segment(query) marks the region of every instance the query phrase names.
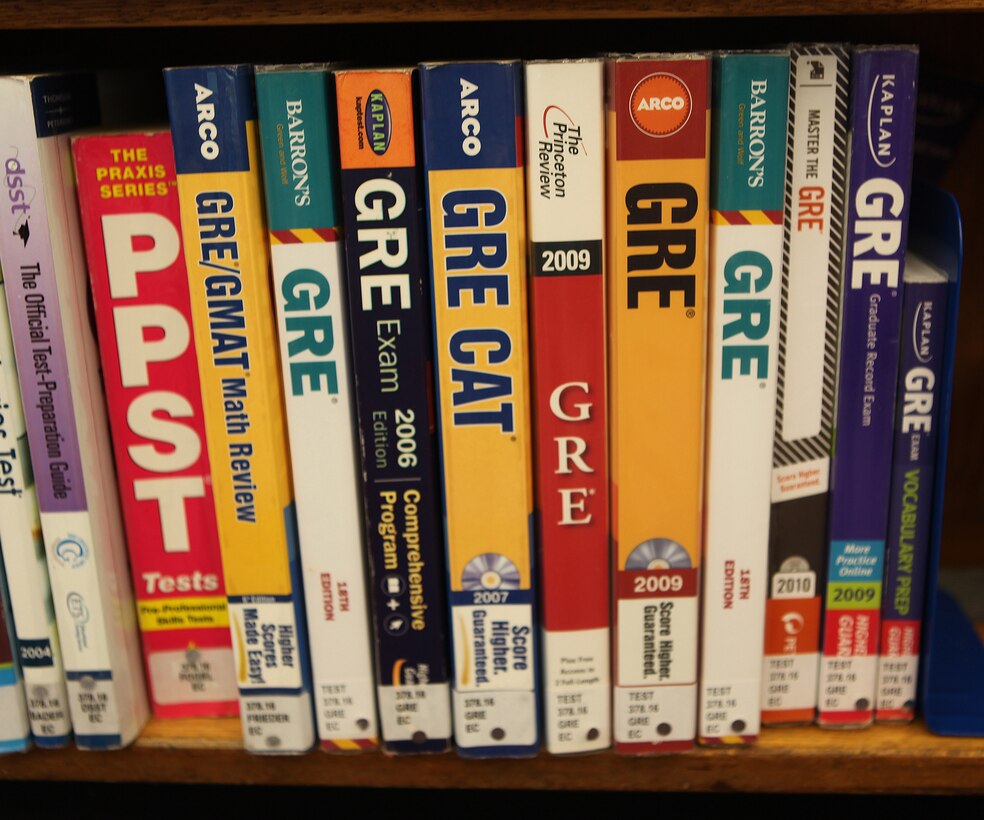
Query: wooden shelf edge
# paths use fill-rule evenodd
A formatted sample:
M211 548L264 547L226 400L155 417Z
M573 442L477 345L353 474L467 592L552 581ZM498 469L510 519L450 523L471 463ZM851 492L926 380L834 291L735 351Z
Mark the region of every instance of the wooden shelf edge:
M488 0L482 4L466 0L380 0L372 4L359 0L291 0L290 4L259 0L171 0L165 5L156 0L45 0L42 14L35 0L7 0L0 5L0 27L8 29L34 29L114 27L307 24L316 23L394 23L452 21L635 18L837 15L984 10L983 0L934 0L929 5L917 0L872 0L862 5L853 0L814 0L810 4L794 0L583 0Z
M331 755L315 752L299 756L251 756L240 750L238 720L153 721L133 748L117 752L80 752L74 749L42 750L0 758L0 779L216 784L292 785L448 789L521 789L530 790L824 793L923 793L984 794L984 738L938 738L921 726L878 726L858 732L829 732L814 727L764 730L760 744L755 748L710 750L657 758L620 758L611 753L565 758L543 754L532 760L467 761L452 755L391 758L381 754Z

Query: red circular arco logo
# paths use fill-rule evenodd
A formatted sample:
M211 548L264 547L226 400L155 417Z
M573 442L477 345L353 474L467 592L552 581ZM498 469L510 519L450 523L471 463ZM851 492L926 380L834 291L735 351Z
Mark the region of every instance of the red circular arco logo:
M677 132L684 127L689 120L692 110L692 97L684 81L674 75L666 73L657 73L648 76L639 81L629 97L630 116L637 128L650 137L667 137Z

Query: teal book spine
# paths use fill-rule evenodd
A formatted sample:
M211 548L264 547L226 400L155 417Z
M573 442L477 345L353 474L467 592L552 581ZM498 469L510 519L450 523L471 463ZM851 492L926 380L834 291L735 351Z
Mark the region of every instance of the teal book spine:
M714 59L710 249L711 262L704 556L701 680L698 737L706 745L754 743L759 735L767 589L773 441L776 407L779 306L782 266L789 55L784 53L723 54Z
M378 737L365 564L365 527L362 507L360 462L341 233L336 131L330 94L330 74L324 66L269 66L256 70L257 103L272 265L274 301L295 496L318 735L323 750L354 751L375 747Z

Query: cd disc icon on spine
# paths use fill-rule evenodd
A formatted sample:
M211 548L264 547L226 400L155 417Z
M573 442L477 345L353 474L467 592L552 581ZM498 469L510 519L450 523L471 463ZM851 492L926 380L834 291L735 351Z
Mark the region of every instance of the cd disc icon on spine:
M485 553L475 557L466 564L462 572L462 586L465 591L488 590L516 590L520 588L520 572L514 563L504 556L496 553Z
M689 554L680 544L672 540L663 538L653 538L644 541L634 548L627 558L625 568L627 570L685 569L693 567Z
M783 561L779 569L779 573L804 573L810 571L810 565L808 560L801 556L790 556Z

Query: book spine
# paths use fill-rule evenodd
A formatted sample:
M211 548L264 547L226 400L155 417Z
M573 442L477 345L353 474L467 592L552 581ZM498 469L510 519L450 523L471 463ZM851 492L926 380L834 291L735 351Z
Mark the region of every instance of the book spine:
M286 753L306 751L315 742L310 671L299 570L294 502L287 461L288 446L277 357L275 318L269 283L269 260L263 215L252 70L244 65L165 70L186 259L221 553L229 612L245 748L252 752Z
M675 59L618 60L609 64L608 90L610 391L612 535L615 609L615 661L614 730L616 751L628 755L692 749L696 732L699 589L703 470L707 255L709 199L709 59L695 56Z
M762 724L813 722L815 717L819 666L822 592L824 588L831 449L834 417L842 272L849 91L849 56L839 46L807 45L793 47L790 65L787 174L775 435L773 447L772 498L769 541L769 583L766 613Z
M365 569L365 536L360 493L355 401L350 368L349 336L339 211L335 130L326 70L297 70L269 68L257 71L256 82L277 323L295 492L314 687L316 721L321 748L331 751L356 751L376 746L377 731Z
M153 713L162 718L237 714L237 695L207 449L205 445L201 390L191 331L191 308L181 238L179 209L170 133L82 137L73 143L82 222L116 465Z
M452 707L458 751L465 756L534 755L539 744L532 538L532 476L525 267L526 248L520 63L512 62L426 64L421 67L425 167L427 175L443 491L445 509L454 675Z
M918 671L919 706L931 731L961 734L980 724L975 708L977 701L976 673L965 674L964 651L973 658L980 641L953 596L939 589L942 534L945 506L948 449L952 409L964 246L964 229L957 200L952 194L918 179L914 185L908 249L945 275L947 283L944 339L939 366L939 391L933 402L938 404L936 425L937 449L930 515L922 633L920 643L921 654Z
M0 79L0 107L3 111L0 142L6 146L4 183L14 207L0 210L0 252L7 276L7 299L52 590L76 743L83 748L118 748L134 741L148 714L119 507L95 341L87 319L84 264L73 189L68 129L87 124L86 112L94 107L94 90L83 78L53 75L35 78L15 77Z
M877 684L877 655L888 513L903 282L902 275L909 207L918 53L915 49L872 48L855 51L852 65L853 83L850 182L836 427L829 525L829 550L819 690L819 724L829 726L856 726L871 723Z
M706 503L699 737L703 744L755 743L760 724L771 490L772 442L774 437L779 293L781 285L789 59L788 54L742 54L717 57L714 64L713 169L712 174L710 326L711 350L709 359Z
M897 407L884 593L875 718L884 721L910 721L914 718L929 547L930 525L937 450L942 363L946 326L948 282L905 282Z
M32 732L39 747L59 747L68 743L71 733L68 699L45 555L24 415L17 375L2 276L0 271L0 545L9 582L10 602L16 628L18 655L24 680Z
M604 197L604 69L601 61L526 64L527 158L531 176L527 191L529 205L532 351L537 482L537 534L542 583L542 641L546 748L554 754L606 749L611 743L610 690L610 595L608 530L607 407L605 362Z
M23 751L31 746L31 724L25 700L24 683L18 658L18 648L11 615L9 594L5 575L2 564L0 564L0 753Z
M377 685L384 750L395 753L440 752L450 748L451 720L443 534L437 468L438 459L433 407L433 368L427 261L414 127L413 70L338 72L336 80L353 350L362 442L362 457L376 643Z

